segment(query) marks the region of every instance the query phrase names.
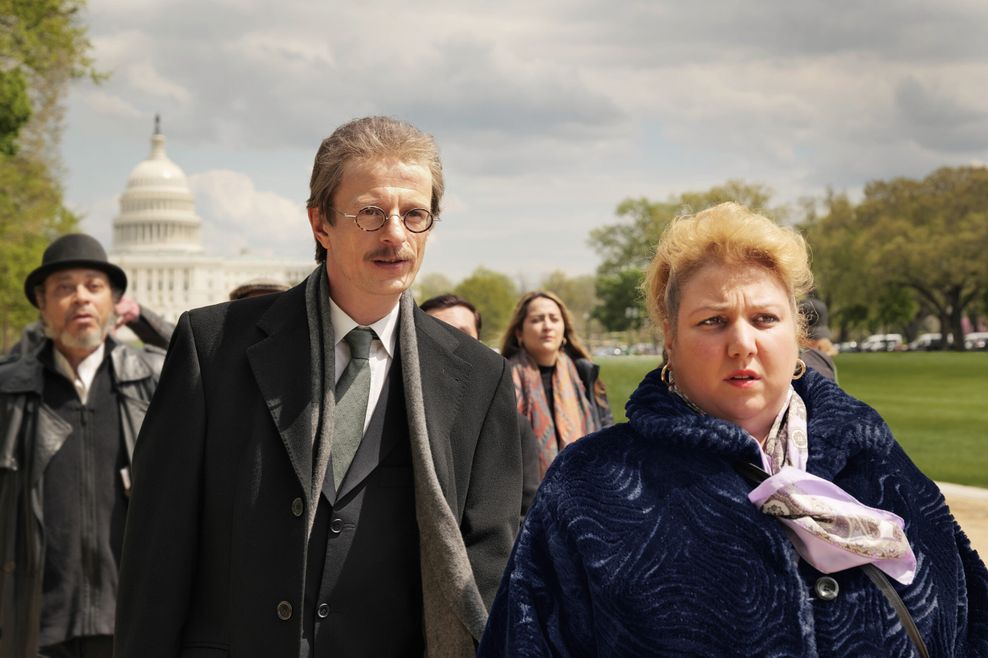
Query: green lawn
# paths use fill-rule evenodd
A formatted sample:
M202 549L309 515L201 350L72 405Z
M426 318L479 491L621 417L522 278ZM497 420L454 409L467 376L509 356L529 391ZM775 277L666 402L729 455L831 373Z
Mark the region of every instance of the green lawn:
M846 391L877 409L889 424L900 444L926 474L937 480L988 487L988 352L966 353L914 352L916 353L844 354L837 357L840 384ZM625 402L646 372L657 366L658 357L598 357L616 420L623 421Z

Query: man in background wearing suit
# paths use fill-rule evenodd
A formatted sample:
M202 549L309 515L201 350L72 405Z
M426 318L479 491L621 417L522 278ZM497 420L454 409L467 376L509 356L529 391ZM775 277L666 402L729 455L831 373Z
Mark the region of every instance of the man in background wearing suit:
M374 116L344 124L320 145L311 177L308 210L319 265L306 281L289 291L195 310L182 316L135 454L131 508L126 530L118 610L116 657L127 658L162 656L472 656L516 532L521 495L521 453L510 372L496 353L416 308L408 290L418 272L443 194L443 174L434 140L406 122Z

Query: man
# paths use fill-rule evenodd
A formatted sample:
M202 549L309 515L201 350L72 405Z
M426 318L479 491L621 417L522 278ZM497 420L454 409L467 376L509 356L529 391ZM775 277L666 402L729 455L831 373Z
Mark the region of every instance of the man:
M820 300L810 297L800 301L798 305L799 312L804 318L806 329L806 336L803 342L800 357L806 365L832 381L837 382L837 369L832 357L839 353L831 341L831 333L828 323L828 313L826 305Z
M472 656L516 532L521 491L520 450L511 379L503 360L484 346L416 309L408 291L419 269L443 191L442 169L433 139L407 123L375 116L342 125L318 148L307 207L319 265L305 282L288 291L195 310L180 318L158 392L140 438L122 568L116 658L218 654L242 657L339 656Z
M420 309L433 317L441 320L465 333L475 339L479 339L482 326L482 316L472 303L465 299L453 294L442 294L431 298L420 304Z
M0 657L42 656L48 657L111 656L117 576L130 483L130 461L138 432L157 380L165 353L155 348L138 351L116 343L109 335L116 322L114 307L128 285L124 271L108 262L102 246L89 235L75 234L56 239L44 252L42 263L25 280L25 295L39 310L45 337L19 356L0 364L0 592Z
M432 297L421 304L419 308L431 316L443 321L475 339L479 339L482 326L482 315L470 301L454 294L447 293ZM522 467L523 475L520 520L523 520L533 500L540 482L537 444L531 425L525 416L518 414L519 427L522 455Z
M280 292L288 290L289 286L281 282L270 279L262 278L258 278L246 282L236 287L230 292L229 297L231 301Z

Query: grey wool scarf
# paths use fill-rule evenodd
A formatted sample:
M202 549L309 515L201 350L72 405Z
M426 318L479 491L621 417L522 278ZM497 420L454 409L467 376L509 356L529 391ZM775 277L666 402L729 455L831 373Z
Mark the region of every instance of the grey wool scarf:
M419 534L426 656L433 658L472 657L486 623L487 611L477 586L457 519L444 494L436 471L424 405L415 321L415 302L407 290L400 298L399 327L399 346L413 467L415 502ZM317 501L328 465L332 443L334 404L334 354L335 338L330 318L328 281L324 265L320 265L306 281L306 305L312 360L312 386L314 441L313 477L310 501ZM308 528L311 533L316 507L309 505Z

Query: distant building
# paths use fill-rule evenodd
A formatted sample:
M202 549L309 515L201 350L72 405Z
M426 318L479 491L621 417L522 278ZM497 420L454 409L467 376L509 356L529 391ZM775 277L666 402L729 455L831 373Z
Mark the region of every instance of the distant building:
M228 300L230 291L249 280L266 279L293 285L306 277L314 267L314 261L274 260L255 258L222 258L204 254L201 240L201 220L195 210L194 198L184 172L165 154L165 138L156 117L150 156L132 170L121 198L119 215L113 220L113 235L109 258L126 271L129 280L128 295L173 322L184 310Z

